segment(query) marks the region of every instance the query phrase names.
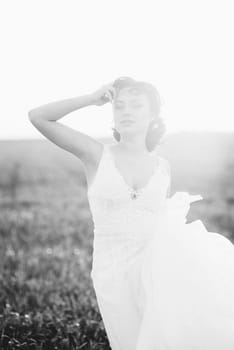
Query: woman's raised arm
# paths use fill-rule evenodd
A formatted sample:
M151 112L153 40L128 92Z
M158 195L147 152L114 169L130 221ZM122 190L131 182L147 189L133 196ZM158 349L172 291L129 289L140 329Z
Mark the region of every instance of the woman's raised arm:
M86 169L92 168L93 164L95 164L99 158L102 148L102 144L93 138L84 133L73 129L57 121L62 118L62 117L76 110L87 106L94 105L100 106L108 102L111 98L110 94L111 86L107 84L93 93L59 101L54 102L43 105L29 111L28 116L31 122L45 137L58 146L78 157L83 163Z

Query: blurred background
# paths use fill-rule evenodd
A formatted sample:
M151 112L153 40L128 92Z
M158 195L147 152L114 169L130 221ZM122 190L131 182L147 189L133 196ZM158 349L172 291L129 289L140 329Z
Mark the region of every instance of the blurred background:
M171 193L183 190L202 195L204 200L192 203L187 218L188 222L198 219L202 220L208 231L220 233L234 242L234 119L233 86L234 76L232 43L233 39L233 13L230 1L162 1L150 2L117 1L82 2L76 1L48 1L32 2L25 0L19 2L11 1L0 5L0 31L2 51L1 59L0 150L0 326L4 335L0 341L0 347L9 349L29 347L37 349L43 343L46 348L61 348L110 349L89 275L92 261L93 223L86 194L87 184L83 167L79 159L44 138L28 119L28 111L46 103L90 93L121 76L129 76L137 80L147 81L157 86L163 102L161 115L165 120L167 132L158 150L159 154L168 159L171 165L172 181ZM62 118L60 122L87 134L103 143L113 143L112 130L112 111L110 103L100 107L92 106L78 110Z

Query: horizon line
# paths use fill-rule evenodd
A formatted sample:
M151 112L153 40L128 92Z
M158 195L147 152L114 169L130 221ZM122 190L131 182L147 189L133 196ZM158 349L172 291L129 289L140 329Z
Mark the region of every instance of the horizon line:
M177 130L179 131L175 131L167 132L163 137L163 138L171 135L178 134L192 134L190 133L197 134L202 134L206 133L213 134L234 134L234 130L219 130L221 131L215 130ZM35 141L46 140L50 141L50 140L43 136L41 137L23 137L17 138L19 137L11 138L0 138L0 141ZM91 136L87 134L88 136L93 137L97 139L101 139L104 138L109 139L113 138L113 136L105 135Z

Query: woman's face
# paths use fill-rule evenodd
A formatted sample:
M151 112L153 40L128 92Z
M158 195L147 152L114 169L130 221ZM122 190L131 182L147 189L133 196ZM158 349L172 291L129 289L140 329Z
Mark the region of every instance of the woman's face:
M145 133L147 130L149 123L152 118L152 114L151 109L150 102L147 96L144 92L137 94L133 94L131 91L131 87L121 89L118 95L113 102L113 111L114 117L115 127L120 134L125 133L134 133L138 132ZM132 123L123 122L128 120Z

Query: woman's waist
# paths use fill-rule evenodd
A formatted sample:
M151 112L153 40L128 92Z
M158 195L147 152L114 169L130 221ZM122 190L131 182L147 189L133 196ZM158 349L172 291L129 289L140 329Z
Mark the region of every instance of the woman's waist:
M116 218L110 217L102 218L98 218L94 219L94 235L98 237L116 238L121 237L125 237L130 239L134 239L143 238L149 236L151 236L154 231L155 226L157 219L153 216L149 216L147 217L132 217L124 218L120 217Z
M93 264L97 268L101 266L106 267L116 265L114 266L120 267L120 265L127 266L134 262L135 260L140 258L142 254L148 243L145 241L134 241L124 239L126 240L120 240L114 242L110 240L94 240L93 249Z
M149 243L152 238L152 234L136 234L136 232L119 232L121 231L115 232L100 232L96 231L94 235L93 246L93 254L95 259L99 259L108 261L110 257L113 260L117 260L119 257L120 261L125 261L132 258L135 255L137 255L144 250L144 249Z
M129 230L118 228L118 231L114 231L110 229L103 229L103 227L95 227L94 230L94 241L101 241L105 242L106 241L119 243L124 242L132 242L143 241L148 239L153 236L154 232L153 230L147 231L137 229Z
M152 227L148 230L143 228L130 228L122 227L124 228L119 227L114 230L112 229L114 228L106 228L108 227L103 228L103 226L96 226L94 229L94 243L98 244L109 244L110 246L117 245L129 244L130 245L135 243L136 244L140 244L145 242L152 238L154 234L154 231Z

